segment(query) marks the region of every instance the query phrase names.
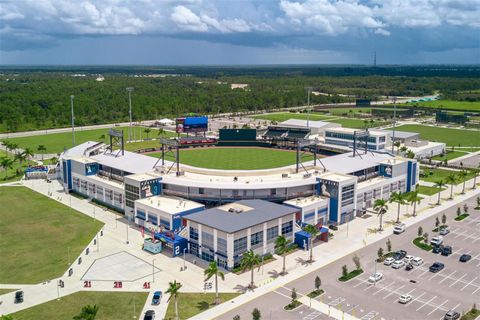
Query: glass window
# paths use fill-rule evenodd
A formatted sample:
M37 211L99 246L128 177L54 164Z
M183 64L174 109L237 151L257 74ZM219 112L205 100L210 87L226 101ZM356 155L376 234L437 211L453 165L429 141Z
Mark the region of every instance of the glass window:
M191 227L190 228L190 240L194 240L198 241L199 235L198 233L198 229Z
M293 232L293 221L288 221L290 222L283 223L282 226L282 235L287 235Z
M214 238L213 234L212 234L205 232L202 231L202 247L207 247L213 250L214 246Z
M222 238L218 238L217 236L217 252L221 253L226 255L227 253L227 240Z
M160 225L164 227L169 230L170 230L170 221L162 219L160 219Z
M148 221L153 224L156 225L158 225L158 219L157 215L149 214L148 215Z
M276 239L278 236L278 226L273 226L275 227L268 228L267 231L267 241L274 239Z
M234 255L237 255L247 251L247 237L244 237L234 240Z
M136 217L139 219L145 220L146 219L146 215L145 212L137 209L136 213Z
M251 246L254 247L259 247L263 242L263 231L262 231L255 233L251 235Z

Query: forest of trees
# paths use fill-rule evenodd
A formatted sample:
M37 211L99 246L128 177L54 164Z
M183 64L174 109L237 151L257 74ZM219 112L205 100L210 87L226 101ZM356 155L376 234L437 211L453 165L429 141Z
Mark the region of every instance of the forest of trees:
M452 95L456 92L480 89L479 77L468 77L470 68L451 77L449 69L438 76L397 76L398 70L392 69L393 75L383 75L384 71L369 75L358 75L368 69L349 71L343 68L340 75L313 75L319 68L251 68L170 68L166 69L154 68L124 67L120 69L101 67L51 68L43 69L2 69L0 76L0 132L10 132L51 128L68 126L70 122L70 95L74 94L75 120L77 126L128 121L128 95L125 87L135 87L132 95L133 117L136 121L182 115L188 113L211 114L221 112L236 112L250 110L259 110L306 105L308 88L333 95L311 95L311 104L345 102L349 99L338 94L342 94L373 98L380 95L396 95L415 96L429 94L438 91ZM174 74L178 76L152 77L139 77L135 74ZM245 83L249 85L247 89L230 89L231 83ZM101 83L95 80L99 72L106 78ZM86 77L74 77L74 73L85 73ZM334 72L327 68L324 73Z

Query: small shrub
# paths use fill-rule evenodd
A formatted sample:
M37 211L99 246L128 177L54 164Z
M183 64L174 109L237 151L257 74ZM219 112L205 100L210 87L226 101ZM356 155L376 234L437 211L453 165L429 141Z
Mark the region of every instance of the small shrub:
M346 265L343 265L342 268L342 277L346 277L348 274L348 269Z

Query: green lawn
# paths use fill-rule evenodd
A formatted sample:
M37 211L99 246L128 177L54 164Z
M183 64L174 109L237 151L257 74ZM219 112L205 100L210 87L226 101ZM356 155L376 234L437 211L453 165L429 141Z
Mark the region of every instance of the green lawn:
M47 149L44 153L61 153L66 148L72 148L72 136L71 132L62 132L64 133L59 133L43 135L23 137L7 139L18 144L20 148L25 148L27 147L31 149L36 153L41 153L37 151L38 145L44 145ZM104 129L82 130L77 129L75 133L75 141L77 145L87 141L101 141L108 142L108 135L109 128ZM146 127L133 127L132 132L132 139L140 140L148 137L147 135L144 131ZM126 142L129 136L129 127L125 126L126 127L113 127L114 129L123 131ZM151 138L158 138L158 130L152 127L149 136ZM176 135L175 133L165 131L165 137ZM105 139L100 139L101 135L105 135Z
M139 292L89 292L81 291L61 298L60 300L55 300L26 309L13 314L12 315L15 320L33 320L42 319L71 320L74 316L79 314L83 306L96 304L99 308L96 319L103 320L125 320L138 319L143 319L143 315L140 315L149 293Z
M425 186L419 185L416 189L420 194L429 195L433 195L439 192L439 188L435 187ZM441 191L446 190L443 187Z
M126 143L125 148L125 150L131 151L135 151L134 152L141 149L152 148L160 147L161 145L160 141L158 140L145 140L147 141L136 142Z
M438 155L432 158L432 160L437 160L444 161L445 159L448 161L459 157L464 156L468 154L467 152L446 150L448 151L447 152L445 155Z
M467 130L444 128L427 126L419 125L404 125L395 128L400 131L415 132L419 133L421 138L427 140L446 143L449 146L480 146L480 131L476 130Z
M345 114L351 115L353 117L354 114L359 113L370 113L372 108L368 107L359 107L361 108L355 107L350 107L348 108L337 108L325 109L327 110L331 113L330 114L337 116L341 116Z
M48 198L25 187L0 187L0 249L0 283L12 283L33 284L57 277L63 274L68 267L68 251L69 249L71 262L78 256L101 228L103 224Z
M183 320L183 319L187 319L193 316L210 308L213 304L215 296L215 293L180 293L178 298L178 302L179 318ZM164 319L170 320L175 318L175 312L173 299L171 299L169 303L167 311ZM220 298L222 302L224 302L237 297L240 293L219 293Z
M382 126L388 124L389 122L375 120L372 122L368 119L366 123L365 120L361 119L341 118L339 119L335 119L327 122L332 122L341 124L343 126L342 127L358 129L371 128Z
M420 102L416 102L408 103L408 105L416 105L420 107L430 108L435 109L439 109L460 110L473 111L480 112L480 101L473 102L463 101L441 100L434 100L432 101Z
M180 162L184 164L199 167L213 169L238 170L250 170L280 167L294 164L296 160L296 152L276 149L264 148L250 148L211 147L207 148L180 149ZM313 159L313 155L304 155L302 161L308 161ZM161 157L161 152L147 154L156 157ZM170 157L165 158L169 160L174 160Z
M16 291L16 289L0 289L0 295L1 295L11 292Z
M427 175L425 176L420 176L420 179L424 181L431 182L436 182L442 179L445 181L446 177L453 173L454 174L458 177L458 175L459 171L455 171L443 169L436 169L422 168L421 171ZM468 171L468 175L466 179L467 180L471 180L474 176L474 174L470 171ZM456 184L463 182L461 181Z
M6 171L2 168L0 166L0 183L4 183L9 182L20 180L24 173L24 169L29 166L27 165L30 164L35 164L35 162L29 160L22 163L22 166L18 161L14 161L14 163L11 169L7 169ZM9 157L13 159L13 155L3 150L0 150L0 158L3 157Z
M330 116L327 116L320 114L312 112L309 117L307 113L297 113L286 112L282 113L276 113L257 115L251 117L258 119L272 120L270 121L282 122L291 119L298 119L305 120L309 119L313 121L317 121L318 120L322 121L326 121L335 117Z

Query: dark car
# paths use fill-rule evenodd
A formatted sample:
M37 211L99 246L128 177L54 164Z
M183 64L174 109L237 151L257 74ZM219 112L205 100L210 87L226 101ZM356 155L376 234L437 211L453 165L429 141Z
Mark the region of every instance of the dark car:
M15 298L14 302L17 303L22 303L24 300L24 292L22 291L17 291L15 294Z
M398 250L400 251L395 252L394 256L392 257L396 260L402 260L407 255L407 251L403 250Z
M155 312L152 310L147 310L144 316L144 320L154 320L155 318Z
M469 262L467 261L471 260L471 255L467 254L462 254L459 259L460 262Z
M445 315L443 319L446 320L455 320L460 318L460 313L456 311L453 310L449 310Z
M161 296L162 296L162 292L161 291L158 291L154 292L152 299L152 305L156 305L160 304Z
M408 263L405 268L406 271L409 271L413 269L413 265L410 263Z
M432 252L435 253L441 253L443 250L444 246L442 245L434 245L433 248Z
M446 256L450 255L452 252L452 247L447 245L448 246L444 246L442 250L441 255Z
M429 271L433 273L439 272L440 271L444 268L444 264L439 262L435 262L434 264L429 267Z

